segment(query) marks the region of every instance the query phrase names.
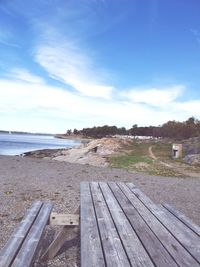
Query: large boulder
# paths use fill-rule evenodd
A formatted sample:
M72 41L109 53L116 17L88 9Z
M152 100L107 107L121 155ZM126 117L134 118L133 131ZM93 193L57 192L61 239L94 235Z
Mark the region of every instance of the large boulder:
M185 142L184 146L184 150L186 155L196 154L200 154L200 137L194 137L189 139Z
M190 155L186 155L183 159L184 162L191 165L200 165L200 154L188 154Z
M77 147L65 150L62 151L62 155L59 155L55 157L54 156L52 160L65 161L73 163L88 164L96 166L108 166L108 162L107 159L110 155L117 154L122 151L124 146L133 144L131 140L126 140L119 138L104 138L100 139L96 139L84 145Z

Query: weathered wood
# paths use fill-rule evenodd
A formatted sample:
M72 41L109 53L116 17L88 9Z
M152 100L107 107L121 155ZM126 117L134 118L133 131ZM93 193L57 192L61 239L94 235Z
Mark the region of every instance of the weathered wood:
M178 213L174 214L160 206L155 204L144 194L131 183L126 184L122 183L88 182L82 183L81 194L81 267L89 267L93 266L97 267L102 266L110 267L129 266L133 267L137 266L172 267L200 267L198 258L200 255L199 244L200 246L200 236L192 231L191 226L185 218ZM96 260L96 255L100 253L101 261ZM93 234L93 240L92 238L91 231Z
M144 205L141 209L141 205L137 206L139 213L144 212L145 206L149 211L155 218L154 220L152 216L148 218L148 222L151 228L157 236L161 239L164 246L166 246L170 253L174 258L179 265L184 266L199 266L200 248L200 243L198 238L181 223L181 224L172 218L167 216L165 212L156 205L143 193L132 184L130 183L127 184L129 188L134 194L130 194L130 191L126 190L124 184L119 183L120 187L124 188L127 193L129 192L130 199L132 201L134 201L135 206L137 202L137 199L142 202ZM162 227L157 222L161 222L164 227L158 231L158 227ZM147 214L142 217L147 221ZM157 226L155 229L155 225ZM167 229L167 231L163 229ZM162 234L165 233L165 235Z
M93 201L91 195L89 184L89 183L84 182L86 183L81 183L81 205L80 209L81 217L81 267L105 267L106 265L104 259L103 249L102 247L101 240L99 235L99 231L97 223L96 218Z
M9 240L3 248L1 249L0 254L0 267L7 267L11 266L13 260L17 254L22 244L34 222L42 206L42 201L38 201L33 203L32 207L28 210L27 211L24 217L20 223L19 226L11 236Z
M105 256L106 266L121 267L125 267L131 266L127 257L126 252L125 252L119 236L105 201L98 183L91 183L91 190L95 208L99 230L102 242L102 245L105 252Z
M49 224L51 225L55 225L72 226L77 226L79 225L79 221L80 217L79 219L80 216L76 214L65 214L51 213L50 218L50 220Z
M192 222L192 221L183 214L175 209L175 208L168 204L164 204L163 206L166 210L172 214L178 219L181 221L187 226L195 233L200 237L200 227Z
M100 187L102 191L104 197L111 214L117 230L119 234L120 238L125 249L128 257L132 266L143 267L153 267L154 265L147 252L144 248L140 241L140 240L133 229L130 223L127 219L126 216L117 201L107 184L102 182L101 184L100 182Z
M143 245L148 252L152 260L155 264L156 266L169 267L176 267L178 266L166 249L165 249L160 241L143 218L138 212L137 210L131 202L127 197L125 192L124 192L118 187L116 183L109 183L109 185L113 193L118 201L120 205L130 222L137 235L141 241ZM140 205L144 205L141 202Z
M53 241L42 256L40 261L46 261L54 258L58 252L67 240L67 236L72 232L74 232L78 229L80 218L80 204L73 214L63 214L51 213L49 223L51 225L63 225L62 229L59 232Z
M12 267L26 267L31 265L35 253L39 242L42 236L45 227L49 219L50 214L53 207L51 203L45 203L40 210L40 211L34 223L29 232L13 262Z
M76 209L73 214L78 215L80 215L80 204Z
M41 257L41 261L45 261L53 259L61 248L66 241L67 240L67 236L73 231L76 226L75 225L72 225L68 226L64 226L59 232L56 237L45 252Z

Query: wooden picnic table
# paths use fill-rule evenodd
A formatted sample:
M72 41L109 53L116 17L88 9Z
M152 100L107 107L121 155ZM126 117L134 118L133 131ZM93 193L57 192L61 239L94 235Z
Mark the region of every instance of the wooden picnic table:
M116 267L120 266L125 267L135 266L140 267L179 267L177 266L186 267L186 266L195 267L200 266L200 228L194 224L187 218L169 206L165 206L157 205L152 201L132 183L98 182L82 182L81 187L81 267L109 267L111 266Z

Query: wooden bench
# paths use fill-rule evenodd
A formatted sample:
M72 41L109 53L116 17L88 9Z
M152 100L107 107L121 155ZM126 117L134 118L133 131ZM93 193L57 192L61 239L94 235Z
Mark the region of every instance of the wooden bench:
M80 216L81 220L81 267L108 267L112 266L117 267L128 267L132 266L143 267L179 267L195 267L200 266L200 228L184 216L168 205L161 206L155 204L143 193L131 183L82 182L81 185L81 212Z
M0 252L0 267L26 267L31 266L34 258L35 253L42 236L45 227L48 222L51 211L53 207L51 203L44 203L40 201L36 201L38 202L34 202L30 209L28 210L16 231L14 232L5 246Z

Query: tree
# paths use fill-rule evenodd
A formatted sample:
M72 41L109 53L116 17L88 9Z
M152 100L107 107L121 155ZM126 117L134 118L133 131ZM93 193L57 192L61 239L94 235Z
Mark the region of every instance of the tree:
M78 130L76 129L74 129L73 133L74 135L78 134Z
M72 131L70 128L68 131L67 129L67 135L71 135Z

